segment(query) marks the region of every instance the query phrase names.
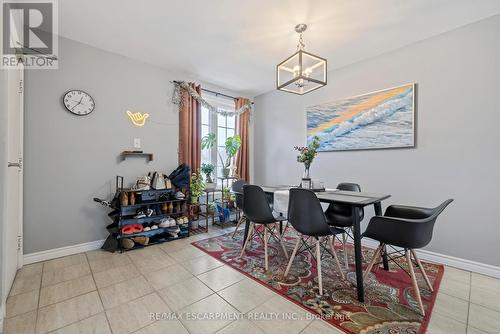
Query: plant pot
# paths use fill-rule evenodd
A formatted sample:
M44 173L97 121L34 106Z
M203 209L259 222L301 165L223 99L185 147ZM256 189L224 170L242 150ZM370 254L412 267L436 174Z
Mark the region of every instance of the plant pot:
M208 181L205 186L206 189L208 190L212 190L216 188L217 184L213 182L208 183Z
M229 177L231 170L230 168L222 168L222 173L223 177L227 178L228 177Z

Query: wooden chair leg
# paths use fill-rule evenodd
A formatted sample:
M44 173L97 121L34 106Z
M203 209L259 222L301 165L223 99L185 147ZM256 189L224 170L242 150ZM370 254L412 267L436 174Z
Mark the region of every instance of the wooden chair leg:
M242 215L239 220L232 235L232 239L234 239L236 234L238 230L238 229L244 220L245 219Z
M321 265L321 255L320 244L320 240L318 237L316 244L316 251L317 269L318 275L319 291L319 295L322 296L323 294L322 276Z
M284 276L285 278L288 274L290 269L297 252L301 239L302 238L301 235L297 235L297 240L292 253L285 271Z
M434 290L430 281L426 273L422 264L413 249L411 249L411 254L412 254L415 261L416 261L419 268L423 276L425 281L431 292L434 292Z
M285 245L283 241L283 235L279 234L278 232L277 235L277 236L279 240L279 242L281 246L286 258L288 259L289 258Z
M265 261L265 270L267 271L269 270L268 265L268 233L267 226L264 226L264 243Z
M406 259L409 269L412 280L413 286L417 300L421 313L422 316L425 316L425 312L420 293L416 277L411 259L410 252L407 251L409 250L405 250L405 253Z
M383 261L383 253L385 250L385 246L383 246L380 250L379 252L377 262L378 260L381 264ZM380 267L380 265L378 265L374 268L372 268L373 271L378 272L378 271Z
M252 222L249 227L248 234L246 239L243 245L239 258L241 258L243 255L246 249L250 239L253 237L253 233L254 225Z
M383 247L383 244L380 244L375 251L373 255L372 259L367 267L363 276L363 284L368 276L368 275L372 269L375 263L379 258L379 254L381 251Z
M344 256L344 262L346 269L349 269L348 257L347 252L346 245L347 241L347 237L346 233L342 233L343 252Z
M343 272L342 267L340 263L336 252L334 246L334 236L329 236L328 239L330 247L330 249L336 262L336 264L343 280L345 280L345 276Z

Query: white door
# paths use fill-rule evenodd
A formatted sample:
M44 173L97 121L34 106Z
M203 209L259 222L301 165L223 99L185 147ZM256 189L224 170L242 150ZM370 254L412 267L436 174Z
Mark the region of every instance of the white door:
M21 64L18 69L8 69L7 94L7 162L8 166L7 171L6 196L6 220L4 223L4 237L3 248L4 278L3 295L5 299L8 294L14 280L17 269L22 266L22 229L23 209L22 205L23 201L23 171L22 167L23 149L23 104L24 70Z

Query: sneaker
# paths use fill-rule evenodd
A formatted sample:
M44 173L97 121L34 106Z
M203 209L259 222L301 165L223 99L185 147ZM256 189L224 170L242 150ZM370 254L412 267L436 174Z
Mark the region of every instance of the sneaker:
M149 208L148 208L146 212L146 216L149 217L150 217L154 214L154 210Z
M144 229L142 230L146 232L151 230L151 227L148 226L144 228Z
M136 215L132 218L145 218L146 216L146 215L143 210L138 210Z
M185 199L185 194L179 191L175 193L175 198L178 199Z
M158 229L158 225L152 225L151 228L151 230L155 230Z
M165 228L170 226L170 222L169 218L163 218L160 220L159 227L161 228Z

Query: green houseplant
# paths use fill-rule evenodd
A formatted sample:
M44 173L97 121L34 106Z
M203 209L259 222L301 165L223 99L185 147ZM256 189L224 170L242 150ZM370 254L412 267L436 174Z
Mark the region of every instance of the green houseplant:
M221 162L222 168L222 172L224 177L229 177L231 161L237 153L241 146L241 139L239 135L235 135L227 138L225 142L225 146L226 160L223 159L221 153L217 150L218 155ZM203 137L201 141L202 149L209 149L217 144L216 133L210 133Z
M197 204L199 200L199 198L203 193L205 189L205 183L201 173L199 169L198 172L191 175L190 186L191 203L193 204Z
M203 163L202 162L201 171L204 175L205 174L207 183L213 183L212 177L211 175L215 169L215 166L211 164Z
M227 203L228 208L232 208L234 207L235 195L232 193L230 188L228 187L224 187L222 197L223 201Z
M212 201L208 203L208 213L210 214L214 214L216 210L216 203Z

